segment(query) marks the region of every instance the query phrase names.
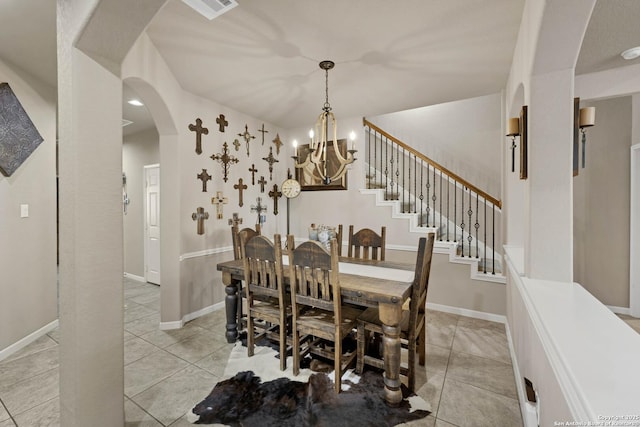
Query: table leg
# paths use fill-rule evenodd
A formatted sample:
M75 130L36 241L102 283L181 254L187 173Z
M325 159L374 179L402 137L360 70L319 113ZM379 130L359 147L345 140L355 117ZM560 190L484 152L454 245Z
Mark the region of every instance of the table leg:
M238 304L238 287L239 281L232 278L230 274L226 272L223 272L222 279L225 289L226 295L225 300L226 322L226 338L228 343L234 343L238 337L238 326L237 322Z
M395 304L387 304L381 303L379 309L379 318L382 323L383 337L384 364L385 370L384 374L385 394L385 399L390 406L396 406L401 402L402 398L400 375L401 349L400 335L401 305Z

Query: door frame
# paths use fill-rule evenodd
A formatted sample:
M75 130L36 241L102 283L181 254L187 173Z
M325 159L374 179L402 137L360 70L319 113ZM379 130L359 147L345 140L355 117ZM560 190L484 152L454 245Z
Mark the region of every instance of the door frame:
M629 277L630 299L630 314L635 317L640 317L640 262L638 257L640 256L640 144L631 145L630 191L630 273Z

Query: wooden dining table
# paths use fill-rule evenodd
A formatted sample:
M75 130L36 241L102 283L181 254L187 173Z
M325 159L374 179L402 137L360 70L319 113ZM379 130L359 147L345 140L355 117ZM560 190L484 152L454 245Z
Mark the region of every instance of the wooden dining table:
M402 399L400 375L400 323L403 303L410 297L415 265L384 261L360 260L340 256L339 273L342 302L355 304L365 307L378 307L380 320L383 326L384 376L385 398L388 404L394 406L398 405ZM235 342L238 337L237 310L239 299L238 291L240 282L244 279L243 260L233 260L217 264L217 270L222 272L222 281L225 287L226 331L226 338L229 343ZM285 265L284 272L285 285L288 286L289 277L288 270Z

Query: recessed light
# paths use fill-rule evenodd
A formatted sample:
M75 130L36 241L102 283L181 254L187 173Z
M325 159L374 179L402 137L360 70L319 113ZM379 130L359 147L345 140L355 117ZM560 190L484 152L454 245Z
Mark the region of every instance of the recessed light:
M626 50L620 54L626 60L631 60L640 57L640 46L639 46Z
M136 99L132 99L127 102L130 104L136 106L142 106L144 105L140 100Z

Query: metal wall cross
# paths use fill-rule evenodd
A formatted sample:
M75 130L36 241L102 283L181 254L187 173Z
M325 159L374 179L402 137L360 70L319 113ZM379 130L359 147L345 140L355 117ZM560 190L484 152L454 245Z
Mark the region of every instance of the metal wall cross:
M259 181L258 182L260 185L261 189L261 193L264 193L265 189L265 185L267 182L264 178L264 176L261 176Z
M275 185L274 183L273 190L268 193L270 197L274 200L274 209L273 211L274 215L278 215L278 199L282 196L282 192L278 191L278 187L276 183Z
M197 179L200 179L202 182L202 192L207 192L207 181L211 180L213 178L208 174L206 169L202 169L201 173L197 175Z
M219 131L221 132L225 132L225 127L228 126L228 121L226 121L225 116L224 114L220 114L218 118L217 117L216 122L219 126Z
M245 131L242 133L240 133L237 135L243 137L246 143L247 156L250 156L249 143L251 139L255 139L255 136L251 135L248 130L248 126L249 125L245 124Z
M266 220L266 215L262 213L267 210L266 206L262 205L262 201L261 197L257 197L256 201L257 203L256 205L252 205L250 209L252 213L253 212L256 212L258 216L258 223L262 226Z
M239 193L239 206L242 207L243 205L243 191L247 189L249 187L245 184L243 184L243 180L244 179L240 178L237 184L234 184L234 189L237 189Z
M215 155L209 156L214 160L220 162L223 166L223 178L224 182L227 182L229 169L231 163L238 163L239 159L229 155L227 142L224 142L223 147L223 153L213 154Z
M280 162L273 155L273 147L270 147L270 151L268 156L262 159L269 163L270 181L274 178L272 178L273 167L273 163L278 162Z
M276 151L279 156L280 148L283 144L281 140L280 139L279 134L277 134L275 139L273 139L273 143L276 147Z
M222 192L218 191L217 193L216 191L216 196L211 198L211 203L216 205L217 215L217 219L222 219L223 217L223 205L228 203L228 198L223 196Z
M252 164L252 167L248 169L251 173L252 177L252 185L255 185L255 174L258 170L255 168L255 164Z
M201 142L201 135L203 134L208 135L208 128L202 127L202 120L197 117L195 125L191 124L188 126L189 130L196 132L196 146L195 151L198 155L202 153Z
M264 145L264 134L270 132L266 130L265 131L264 124L263 122L261 129L258 129L258 131L262 133L262 144L260 145Z
M197 234L200 235L204 234L204 220L210 219L209 218L209 213L204 211L204 207L198 207L195 213L192 214L192 219L197 222Z

